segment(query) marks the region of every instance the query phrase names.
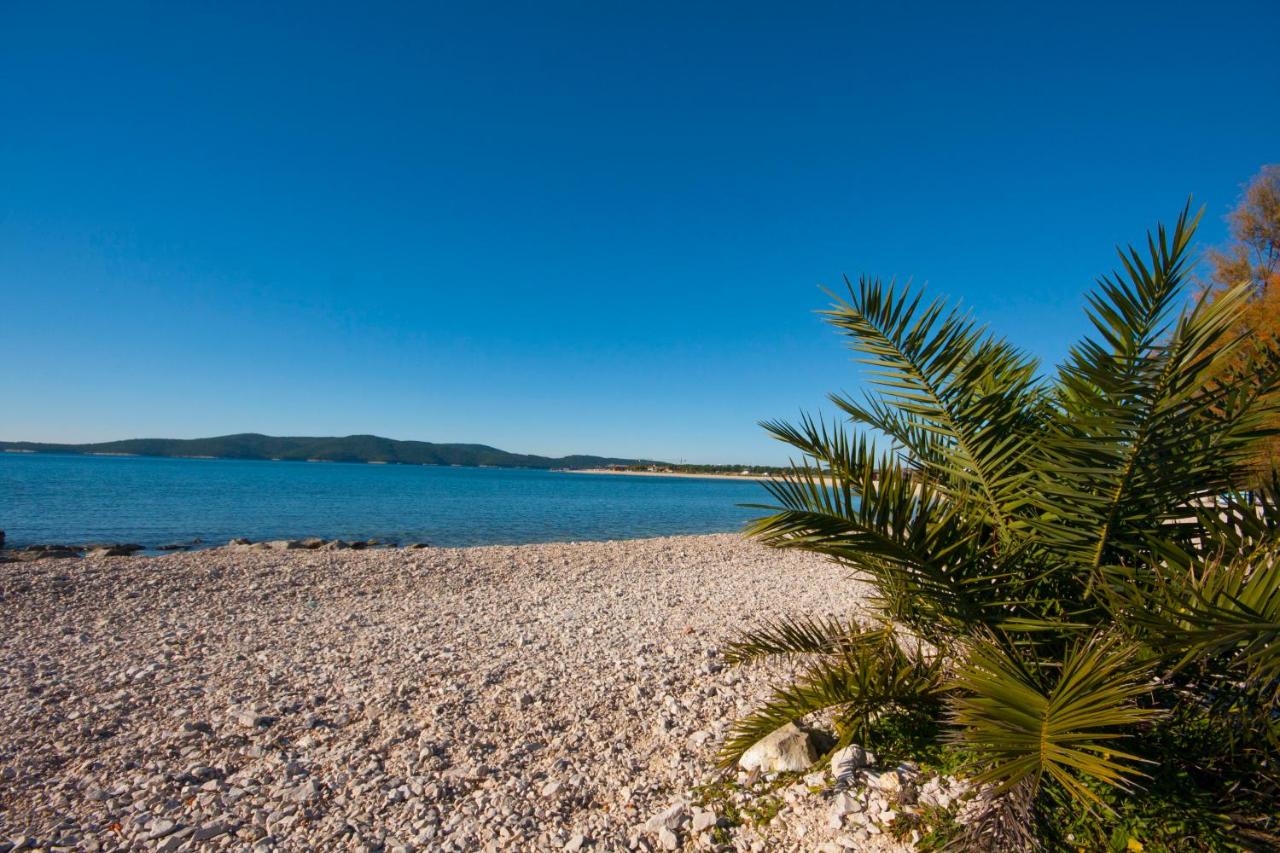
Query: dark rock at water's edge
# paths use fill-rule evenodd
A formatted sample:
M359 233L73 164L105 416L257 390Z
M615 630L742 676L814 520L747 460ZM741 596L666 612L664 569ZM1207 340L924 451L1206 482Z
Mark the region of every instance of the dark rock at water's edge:
M199 545L204 544L204 540L200 538L196 538L187 542L171 543L158 546L155 550L162 551L182 551L189 550Z
M98 543L87 545L44 544L29 545L23 548L6 550L0 559L6 562L38 560L39 559L67 559L85 557L115 557L130 556L144 550L144 546L137 544L113 543Z
M147 546L131 543L97 543L85 545L48 544L29 545L19 549L4 550L0 555L0 562L12 562L45 559L95 558L132 556L147 550ZM331 551L397 547L395 543L385 543L375 539L346 541L308 537L310 538L255 542L246 538L231 539L225 548L235 551L276 551L299 550ZM197 537L189 542L173 543L155 547L153 551L187 551L205 543ZM403 546L405 550L419 550L433 547L430 543L418 542Z
M87 546L87 556L94 557L110 557L131 556L140 551L144 550L144 546L137 544L97 544Z
M60 544L43 544L41 545L30 545L14 553L30 555L27 559L37 559L43 557L61 557L80 556L85 549L76 546Z
M0 562L13 562L43 559L54 559L77 558L83 556L83 549L72 546L56 544L47 544L43 545L32 545L19 549L8 549L0 553Z
M4 549L5 539L5 532L2 530L0 530L0 549Z
M232 550L249 551L320 550L324 551L347 550L362 550L372 548L392 548L397 547L395 543L385 543L377 539L347 541L338 539L331 540L312 537L299 540L279 540L256 542L243 538L231 539L226 547ZM432 547L424 543L416 543L404 547L414 549Z

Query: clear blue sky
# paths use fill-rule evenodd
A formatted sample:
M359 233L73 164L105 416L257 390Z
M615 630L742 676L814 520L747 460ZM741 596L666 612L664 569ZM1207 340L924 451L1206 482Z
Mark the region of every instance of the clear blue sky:
M583 452L710 462L779 462L787 456L754 422L820 406L824 393L859 385L847 352L813 314L842 273L911 276L963 301L1013 340L1052 361L1082 329L1082 292L1113 263L1112 247L1175 215L1190 193L1207 208L1201 243L1219 242L1238 189L1263 163L1280 161L1280 67L1274 51L1280 5L1267 3L1037 4L736 4L586 2L571 4L0 3L0 438L75 441L147 436L193 437L242 431L310 435L366 433L436 441L477 441L524 453Z

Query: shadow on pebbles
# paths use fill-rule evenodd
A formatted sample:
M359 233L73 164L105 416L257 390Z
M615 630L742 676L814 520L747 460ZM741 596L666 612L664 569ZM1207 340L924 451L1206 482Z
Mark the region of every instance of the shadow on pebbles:
M715 816L690 810L660 837L645 826L714 775L714 754L730 722L764 696L770 672L724 667L719 648L739 630L784 613L848 613L862 591L841 569L811 556L767 550L731 534L615 542L420 550L248 552L223 548L151 558L90 557L81 561L41 560L0 565L0 849L500 850L751 849L835 849L819 828L787 826L787 812L763 829L715 829ZM864 849L889 849L873 838Z

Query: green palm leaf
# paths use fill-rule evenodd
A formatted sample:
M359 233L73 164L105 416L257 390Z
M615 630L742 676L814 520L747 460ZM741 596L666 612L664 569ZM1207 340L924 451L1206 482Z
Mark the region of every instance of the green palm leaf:
M941 661L907 654L887 631L875 631L864 635L852 634L837 652L815 658L792 683L776 689L768 701L749 715L736 721L720 752L721 765L730 767L756 742L785 724L798 721L814 713L834 708L838 710L837 725L842 743L858 740L867 744L872 720L881 715L936 707Z
M1009 540L1025 499L1021 461L1031 445L1027 438L1039 430L1033 416L1039 409L1030 403L1041 394L1036 378L1037 363L1004 341L993 338L966 315L938 300L926 303L921 292L864 278L855 286L848 281L849 300L839 300L825 313L832 325L846 333L854 350L862 354L873 384L886 402L899 410L914 430L893 429L889 432L910 449L920 430L935 436L928 455L916 461L936 469L934 478L953 500L976 496L997 535ZM836 398L838 404L857 419L865 417L865 407L845 398Z
M877 631L867 631L853 621L833 618L816 618L799 616L772 621L759 629L746 632L743 636L728 645L724 654L726 661L732 665L751 663L767 657L790 657L810 655L838 655L858 644L883 642L884 629Z
M1172 539L1190 534L1177 526L1197 500L1214 497L1242 482L1258 440L1268 432L1263 425L1280 411L1280 351L1264 352L1245 369L1249 375L1222 378L1243 340L1231 330L1248 295L1244 287L1211 301L1203 299L1174 321L1169 314L1184 285L1194 224L1185 209L1171 236L1162 229L1149 241L1146 261L1134 249L1120 255L1127 275L1103 279L1099 293L1091 297L1091 316L1101 339L1082 342L1060 374L1058 390L1062 415L1044 449L1048 461L1041 505L1051 511L1035 525L1044 542L1094 572L1130 562L1131 553L1144 550L1150 531L1162 528Z
M1157 712L1139 706L1137 700L1151 691L1147 665L1140 661L1135 647L1098 634L1070 646L1059 666L1052 666L991 637L974 643L964 662L949 680L951 719L956 727L954 738L976 756L974 781L995 784L998 791L1007 791L1027 780L1038 786L1047 776L1083 802L1101 805L1097 795L1080 782L1081 775L1111 785L1129 788L1138 772L1139 757L1120 751L1115 743L1124 728L1156 719Z
M801 451L814 462L794 466L786 475L765 485L778 503L759 507L773 513L749 524L748 533L771 545L823 553L874 577L890 617L933 641L941 624L984 624L1007 615L1008 609L1017 605L1018 579L991 561L990 528L965 517L963 503L940 494L927 476L913 475L899 467L892 456L880 453L864 436L852 438L847 433L806 417L799 425L767 424L766 428Z

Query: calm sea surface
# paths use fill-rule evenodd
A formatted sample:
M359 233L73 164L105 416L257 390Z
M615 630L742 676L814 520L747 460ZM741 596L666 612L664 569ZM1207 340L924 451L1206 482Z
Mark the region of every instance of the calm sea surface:
M761 512L737 504L770 502L759 483L705 479L592 475L515 469L26 454L0 453L0 529L6 530L9 548L36 543L134 542L149 547L199 538L214 546L240 535L254 540L307 537L380 540L404 543L424 541L443 546L613 539L734 531Z

